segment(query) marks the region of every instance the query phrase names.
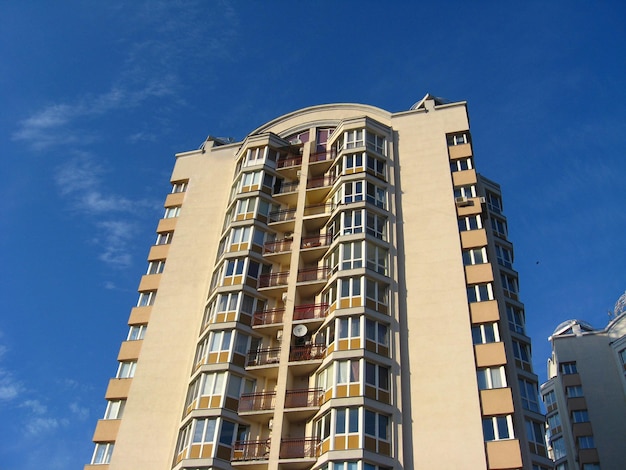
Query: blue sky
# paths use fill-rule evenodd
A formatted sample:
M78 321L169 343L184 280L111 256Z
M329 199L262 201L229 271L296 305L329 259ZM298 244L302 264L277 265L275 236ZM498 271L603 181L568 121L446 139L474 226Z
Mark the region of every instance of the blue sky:
M533 348L536 372L544 379L549 347L546 339L560 321L580 317L599 327L607 323L607 312L625 290L626 178L624 139L626 132L626 5L622 2L419 2L157 1L107 2L68 0L61 2L7 0L0 5L0 140L3 151L3 227L0 233L2 265L0 332L0 467L14 470L80 468L91 459L93 428L105 410L104 394L109 377L115 375L117 350L127 333L126 320L137 299L136 287L147 266L146 258L169 185L174 153L197 148L208 134L240 139L256 127L280 115L306 106L334 102L357 102L375 105L393 112L406 110L428 92L452 100L468 100L478 171L501 184Z

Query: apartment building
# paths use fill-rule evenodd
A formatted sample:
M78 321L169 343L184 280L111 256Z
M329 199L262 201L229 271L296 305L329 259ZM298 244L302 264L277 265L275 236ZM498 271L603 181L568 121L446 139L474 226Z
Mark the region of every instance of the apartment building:
M626 292L618 301L609 322L605 328L596 329L582 320L569 320L559 325L549 339L552 345L552 354L548 362L548 381L541 386L542 398L547 410L548 436L551 456L555 461L555 470L621 470L626 462L626 448L623 443L626 433Z
M149 250L147 274L140 280L138 304L130 312L128 340L120 345L118 373L106 390L107 410L94 432L95 452L86 469L232 469L266 470L511 469L546 470L552 466L546 451L543 420L539 407L537 376L532 372L530 339L525 334L524 315L499 186L476 172L466 102L449 102L427 95L407 111L395 113L361 104L329 104L298 110L260 126L239 143L209 137L200 149L177 154L163 216L158 223L155 245Z

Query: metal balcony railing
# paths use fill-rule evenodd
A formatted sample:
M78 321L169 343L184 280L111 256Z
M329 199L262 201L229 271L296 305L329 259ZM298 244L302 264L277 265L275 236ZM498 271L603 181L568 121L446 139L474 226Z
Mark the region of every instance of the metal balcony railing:
M293 181L295 182L291 182L283 183L278 190L273 193L275 194L280 194L292 192L297 191L299 183L299 181Z
M330 272L328 267L316 267L312 268L306 268L298 270L298 274L297 279L298 282L317 281L326 280Z
M308 180L306 188L308 189L312 189L326 187L330 186L336 181L336 177L332 175L328 175L314 178Z
M270 446L269 438L265 440L255 441L250 440L246 441L236 441L233 447L233 453L232 460L235 461L260 460L265 460L269 458Z
M267 392L265 393L258 393L242 394L239 401L238 411L241 412L251 411L270 410L275 409L276 399L276 392ZM299 405L303 407L307 405Z
M321 406L323 400L324 394L323 390L319 388L314 389L286 390L285 408L293 408L316 407Z
M273 287L286 285L288 281L289 271L285 271L283 272L271 273L263 274L259 277L258 286L260 288L269 287Z
M317 204L313 205L305 206L304 211L304 216L313 216L318 215L329 214L335 209L335 204L331 203L326 203L322 204Z
M326 317L329 309L329 304L325 303L320 304L316 304L300 305L295 307L294 311L293 320L321 319Z
M326 344L311 344L309 345L292 347L290 351L289 361L292 362L322 359L325 357L326 349Z
M286 439L281 439L280 454L280 459L309 458L316 458L319 453L319 448L320 440L317 438L290 438Z
M323 235L318 235L316 236L303 238L301 241L301 248L312 248L326 246L330 245L332 241L332 234L325 234Z
M253 326L274 324L278 323L282 323L285 310L284 308L277 308L273 309L265 310L255 312L253 318Z
M276 348L268 348L260 349L248 352L247 357L247 366L256 366L272 364L277 364L279 361L280 347Z
M276 165L277 168L285 168L297 166L301 165L302 161L302 156L289 156L289 157L282 159L277 160Z
M264 243L263 250L263 254L270 254L286 252L291 251L293 242L293 239L282 239L284 240L274 241Z
M323 161L330 160L334 159L336 155L336 152L332 151L327 151L323 152L320 152L311 154L309 158L309 162L311 163Z
M282 222L291 220L295 219L295 215L296 209L292 208L290 209L284 209L276 211L273 211L268 214L269 221L270 223L275 222Z

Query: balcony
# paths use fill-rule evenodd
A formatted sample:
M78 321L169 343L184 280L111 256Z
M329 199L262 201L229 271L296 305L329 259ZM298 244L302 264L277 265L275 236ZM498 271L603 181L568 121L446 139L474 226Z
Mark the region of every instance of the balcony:
M314 304L300 305L295 307L294 312L293 319L294 321L303 320L320 319L324 319L328 312L329 308L329 304L325 303L320 304Z
M326 176L316 177L308 180L306 185L307 191L307 204L316 204L325 201L336 179L333 175L327 175Z
M286 209L282 209L277 211L273 211L268 214L268 224L272 226L273 229L282 232L293 232L295 227L296 208L288 208Z
M276 169L283 169L300 166L302 163L302 156L295 156L291 155L286 158L277 160L276 165Z
M273 348L265 348L252 351L248 351L246 366L248 367L270 365L274 365L278 364L279 360L280 351L281 347L277 347Z
M276 402L276 392L268 392L264 393L258 393L242 394L239 401L238 412L242 412L265 411L274 409Z
M285 408L312 408L310 407L318 408L323 403L324 393L320 387L315 389L300 389L286 390Z
M266 460L269 458L270 446L269 438L265 440L255 441L247 440L249 441L236 441L234 445L232 459L234 462L241 461Z
M314 267L312 268L305 268L298 270L297 278L298 286L298 292L302 298L310 298L319 293L324 286L329 276L330 272L329 267Z
M327 250L327 248L332 242L332 238L331 234L322 234L324 235L307 236L301 240L301 246L302 250L301 255L302 260L306 263L318 262Z
M308 344L310 345L299 346L295 346L291 348L289 358L289 362L296 362L314 360L320 360L324 358L326 353L326 344Z
M261 326L266 325L279 324L283 322L283 317L285 310L284 308L276 308L272 309L260 311L255 312L253 318L253 326Z
M272 195L275 200L284 205L291 206L295 205L297 202L299 181L284 182Z
M258 288L281 287L286 287L288 281L289 271L282 271L284 272L270 273L262 274L259 278L258 284Z
M332 203L324 203L320 204L305 205L304 209L304 217L305 227L308 232L316 232L320 230L320 228L326 224L332 212L336 206Z
M314 153L310 155L309 160L309 173L314 176L323 175L329 169L333 162L336 155L333 151L326 151L324 152Z
M263 248L263 255L267 255L278 254L292 251L293 239L291 238L287 238L277 241L272 241L264 243Z
M319 448L320 440L317 438L289 438L285 439L281 439L280 453L279 455L280 459L301 459L303 458L316 459L319 453Z

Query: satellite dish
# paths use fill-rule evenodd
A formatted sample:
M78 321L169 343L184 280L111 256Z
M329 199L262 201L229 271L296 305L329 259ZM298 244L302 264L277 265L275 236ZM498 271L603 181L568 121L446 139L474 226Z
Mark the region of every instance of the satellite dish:
M307 334L308 330L306 326L303 324L297 324L293 329L293 335L299 338L303 337Z

